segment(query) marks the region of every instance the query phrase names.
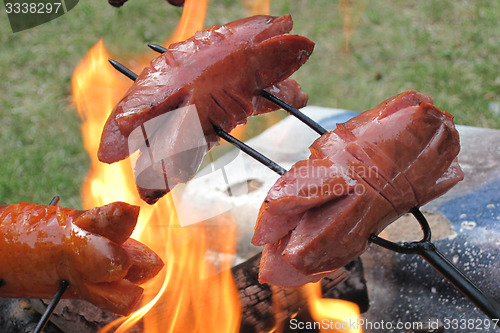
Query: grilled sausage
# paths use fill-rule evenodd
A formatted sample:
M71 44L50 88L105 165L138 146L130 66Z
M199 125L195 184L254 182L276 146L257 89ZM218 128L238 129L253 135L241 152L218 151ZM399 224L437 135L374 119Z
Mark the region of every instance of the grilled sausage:
M140 151L135 170L136 183L142 198L151 205L178 183L184 183L193 177L209 149L218 144L219 139L214 130L214 125L228 132L238 125L246 122L247 117L279 109L259 95L264 88L297 107L304 107L307 101L307 96L296 82L287 78L305 62L313 51L314 43L304 37L288 34L293 24L291 17L286 15L281 17L256 16L235 21L222 26L212 26L183 42L170 45L167 52L152 60L151 66L143 70L133 85L111 113L103 129L98 154L99 161L111 163L124 159L136 150Z
M61 280L69 281L69 286L63 297L86 300L106 310L123 315L131 313L139 302L143 289L137 285L142 283L157 275L163 266L162 260L151 250L142 243L129 238L135 227L139 211L139 207L120 202L115 202L108 205L84 211L52 206L37 205L29 203L22 203L0 206L0 278L2 282L0 289L0 297L9 297L52 298Z
M274 272L275 267L265 264L271 261L293 267L297 274L308 276L333 270L341 267L357 257L367 249L370 235L377 234L396 219L413 208L421 206L446 192L464 177L456 158L460 150L459 137L450 114L435 107L430 98L414 91L408 91L385 101L374 109L364 112L317 139L310 147L311 155L307 160L299 161L273 185L261 207L252 243L265 246L265 253L262 260L260 276L261 281L284 285L289 284L288 277Z

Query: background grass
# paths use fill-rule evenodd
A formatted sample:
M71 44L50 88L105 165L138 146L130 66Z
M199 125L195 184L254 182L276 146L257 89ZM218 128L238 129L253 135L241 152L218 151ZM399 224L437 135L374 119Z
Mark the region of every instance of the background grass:
M338 1L324 0L271 0L271 15L291 13L295 22L294 32L308 37L317 43L311 60L294 76L310 96L310 104L361 111L373 107L386 98L407 89L416 89L433 97L437 106L454 114L457 123L476 126L500 128L500 116L493 112L500 102L500 0L385 1L349 0ZM70 79L74 68L90 48L101 38L115 59L127 60L149 54L144 45L148 42L162 43L174 28L181 14L181 9L171 7L163 0L130 0L120 9L113 8L104 0L83 0L67 14L55 20L29 30L13 34L2 6L0 21L0 204L24 201L47 204L55 193L62 196L61 205L80 208L80 187L88 168L89 159L84 151L79 131L80 120L71 99ZM211 0L206 25L225 23L248 15L241 1L225 0ZM252 133L258 133L262 122L254 121Z

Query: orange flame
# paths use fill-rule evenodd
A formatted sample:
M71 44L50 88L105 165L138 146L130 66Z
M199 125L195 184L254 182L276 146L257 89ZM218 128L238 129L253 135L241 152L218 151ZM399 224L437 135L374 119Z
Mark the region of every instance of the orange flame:
M368 0L340 0L338 5L339 7L339 13L343 21L343 30L345 35L346 43L346 52L350 51L349 50L349 43L350 39L354 33L358 25L365 8Z
M348 301L337 299L325 299L321 298L321 287L320 283L315 283L304 286L308 289L308 302L310 312L315 322L320 323L320 332L323 333L331 332L340 333L362 333L362 328L359 320L360 318L360 311L358 305Z
M270 0L245 0L244 3L251 16L256 15L269 15L270 9Z
M108 115L130 85L130 81L122 77L110 65L107 60L109 56L104 47L103 42L99 41L75 69L72 79L73 96L79 113L84 121L81 129L85 148L91 157L91 166L82 190L82 201L85 209L102 205L115 201L123 201L140 206L141 210L137 226L132 236L149 246L162 258L166 265L158 276L144 285L144 296L141 308L130 316L112 323L100 331L106 332L116 328L115 332L124 332L142 319L145 331L149 333L163 332L234 332L238 330L241 313L238 295L230 269L231 256L234 252L235 236L234 224L228 223L211 224L204 222L186 227L180 227L171 198L168 194L154 206L150 206L141 201L136 191L131 163L127 160L109 165L98 161L97 154L101 132ZM181 22L173 39L179 40L187 38L203 25L206 6L207 1L198 6L188 0ZM207 252L214 253L217 258L213 262L207 261Z
M106 60L110 57L100 40L89 52L74 71L72 79L73 97L79 113L84 122L81 128L85 148L91 159L91 166L82 188L82 202L85 209L117 201L124 201L141 207L141 213L133 237L146 244L161 256L166 266L158 276L144 285L144 295L141 307L129 317L119 319L103 328L100 333L111 331L124 332L142 320L145 332L152 333L177 332L236 332L239 327L241 313L238 295L230 269L231 256L235 250L235 229L232 223L217 223L204 222L186 227L180 227L171 196L167 195L152 206L146 204L138 197L131 165L127 160L108 165L98 161L97 156L101 131L109 114L130 85L130 81L114 70ZM173 35L166 41L165 45L185 39L202 29L208 0L186 0L182 17ZM315 318L336 318L340 318L334 300L323 300L317 290L310 293L309 300ZM251 8L251 14L267 14L269 10L269 0L256 0ZM207 252L218 254L216 264L207 261ZM352 315L352 310L346 310L345 317L341 317L344 321ZM146 67L147 63L139 63L137 67ZM270 122L277 121L275 117ZM362 331L349 331L355 333Z
M204 23L208 4L208 0L185 0L183 12L180 20L174 32L168 39L164 44L167 46L175 42L178 42L188 38L194 35L196 31L202 30Z

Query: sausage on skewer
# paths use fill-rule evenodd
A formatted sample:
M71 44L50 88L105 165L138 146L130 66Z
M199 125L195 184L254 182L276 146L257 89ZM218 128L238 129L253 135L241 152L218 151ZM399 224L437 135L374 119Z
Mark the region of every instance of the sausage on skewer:
M98 155L100 162L112 163L124 159L136 151L140 151L135 168L135 178L141 198L150 204L154 203L178 183L184 183L192 178L197 171L206 153L220 141L213 127L229 132L238 125L246 122L247 117L276 110L280 108L259 95L265 89L298 108L305 106L308 96L302 92L299 85L288 77L307 61L315 44L305 37L288 34L292 28L293 22L289 14L281 17L257 16L242 19L220 26L212 26L185 41L170 45L167 51L152 61L150 66L142 71L124 97L117 105L107 120L102 133Z
M54 206L47 206L23 203L0 206L0 297L52 298L61 280L69 281L69 286L64 295L65 298L77 298L86 300L106 310L123 315L131 313L139 302L143 290L139 285L156 276L163 266L162 260L149 248L136 240L129 238L135 227L140 208L118 201L105 206L83 211Z
M317 139L310 147L311 155L307 160L299 161L273 185L261 207L252 243L265 246L261 264L260 281L291 287L297 279L292 279L293 274L280 274L281 270L292 272L296 275L318 280L320 273L331 271L343 266L363 253L368 247L370 234L377 234L403 214L432 200L446 192L464 177L456 158L460 150L459 137L450 114L435 107L429 97L414 91L408 91L388 99L372 110L364 112Z

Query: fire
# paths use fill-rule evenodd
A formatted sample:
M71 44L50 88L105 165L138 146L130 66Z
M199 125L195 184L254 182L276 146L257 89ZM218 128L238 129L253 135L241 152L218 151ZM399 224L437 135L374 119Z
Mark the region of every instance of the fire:
M250 16L257 15L268 15L270 11L270 0L245 0L244 2L246 7L250 14Z
M157 277L144 285L144 299L141 308L130 316L108 325L102 332L113 330L124 332L142 319L147 333L165 332L234 332L238 330L241 313L238 294L230 270L230 258L227 254L234 253L234 237L235 231L232 224L217 224L201 223L187 227L180 227L171 197L167 195L152 207L141 201L136 191L131 163L127 160L109 165L98 161L97 154L102 127L113 108L131 84L111 67L107 60L111 57L106 51L102 41L99 41L75 69L72 80L73 95L78 111L84 122L81 129L85 148L91 159L91 166L82 190L82 200L84 208L89 208L102 205L115 201L122 201L140 206L141 210L137 227L132 236L151 247L165 261L165 267ZM203 4L194 5L192 1L186 1L183 17L173 39L178 40L187 38L202 27L204 20ZM221 254L217 259L218 265L207 261L207 251ZM195 15L194 23L188 15Z
M321 298L321 287L320 283L306 285L308 296L309 309L314 320L321 324L321 333L333 332L340 333L362 333L362 328L359 321L360 315L359 307L354 303L348 301L337 299L325 299Z
M346 52L350 51L349 50L349 41L352 36L358 25L365 8L368 0L340 0L338 6L340 15L342 19L343 23L343 29L345 36L346 48Z
M235 229L232 223L213 223L205 222L181 228L170 194L161 199L153 206L149 206L138 197L131 165L128 159L111 165L99 162L97 156L101 131L109 114L131 84L129 80L114 70L107 61L110 57L105 48L103 42L99 40L75 69L72 79L73 98L83 122L81 129L85 148L91 159L90 169L82 189L82 201L84 208L90 208L116 201L121 201L140 206L141 210L137 226L132 237L146 244L164 259L165 267L158 276L144 285L144 297L140 308L129 317L119 319L101 330L102 333L110 331L125 332L141 320L147 333L182 332L236 332L239 328L241 312L238 294L230 268L231 256L235 251ZM208 0L186 0L182 17L173 35L166 41L165 45L188 38L203 27ZM313 292L309 299L315 318L331 318L328 314L345 321L356 312L347 307L346 313L339 317L338 301L322 300L320 294ZM258 0L251 6L253 14L263 14L269 12L269 0ZM207 260L207 253L215 253L219 256L212 262ZM148 65L145 61L133 69L137 71ZM277 121L276 117L271 116L271 122ZM237 135L242 135L241 126Z
M207 8L208 4L208 0L186 0L184 6L183 13L179 22L174 32L164 44L167 46L172 43L181 41L192 36L195 32L203 29L204 21Z

